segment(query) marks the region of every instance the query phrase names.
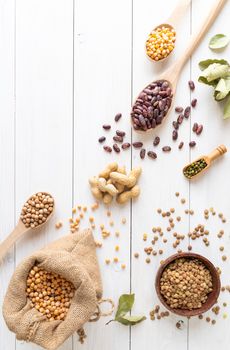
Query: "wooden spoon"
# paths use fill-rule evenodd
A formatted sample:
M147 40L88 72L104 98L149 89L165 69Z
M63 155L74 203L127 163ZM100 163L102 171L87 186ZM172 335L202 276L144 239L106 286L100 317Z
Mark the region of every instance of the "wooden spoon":
M155 31L159 28L165 27L170 29L170 30L174 29L175 30L179 22L183 16L187 8L191 2L191 0L180 0L173 11L171 15L166 22L167 23L163 23L155 27L151 32ZM147 53L147 50L146 53L147 56L151 61L156 62L162 62L164 61L170 56L174 49L168 54L168 56L162 59L157 61L151 58ZM147 39L146 42L147 44ZM146 49L146 44L145 47Z
M192 37L187 48L182 56L168 69L157 77L151 84L158 81L167 81L172 92L172 96L175 95L177 84L181 71L185 64L200 42L203 37L206 33L216 18L226 1L227 0L217 0L211 10L209 14L203 23L199 31L194 35ZM169 114L170 108L173 104L171 102L167 111L160 122L156 125L145 130L143 129L143 125L139 130L133 121L133 119L135 116L132 109L131 116L131 120L135 131L139 132L144 133L151 131L157 126L161 125L163 120L165 120L167 115ZM146 89L148 90L150 84L148 84L142 92ZM135 104L138 103L138 97L133 106L135 109ZM144 105L144 101L142 101L142 105Z
M212 162L227 152L227 150L226 146L222 145L221 145L214 150L208 155L201 156L195 160L191 163L187 165L183 168L183 172L184 176L188 179L194 179L205 171L211 166ZM184 172L191 164L200 160L203 158L207 165L205 168L195 175L190 178L185 175Z
M0 245L0 262L2 259L13 244L26 233L31 230L35 230L40 227L47 223L47 222L50 218L52 215L54 211L54 201L53 203L53 210L48 216L45 222L42 223L35 227L36 228L26 227L25 225L21 219L21 217L18 222L18 223L14 229L8 236ZM49 196L52 198L53 198L49 193L45 192L41 192L41 193ZM29 200L32 198L30 197L28 200Z

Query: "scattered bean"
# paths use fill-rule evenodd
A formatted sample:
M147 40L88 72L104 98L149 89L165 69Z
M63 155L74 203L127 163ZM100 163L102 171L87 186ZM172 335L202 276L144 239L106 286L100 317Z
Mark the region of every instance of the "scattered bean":
M123 137L119 136L114 136L113 139L115 142L119 142L122 143L123 141Z
M130 147L130 143L123 143L125 144L121 144L123 145L121 146L123 150L128 149Z
M172 134L172 138L174 141L177 140L178 136L178 134L177 130L173 130Z
M196 132L198 128L198 123L194 123L193 126L192 130L194 131L192 132Z
M110 130L111 129L111 125L105 124L103 126L104 131L105 130Z
M146 154L146 151L143 147L140 152L140 158L143 159L144 159Z
M180 149L182 149L184 145L184 142L180 142L179 146L177 147Z
M115 122L117 122L121 119L122 115L123 114L120 113L116 114L114 118Z
M191 102L191 106L194 108L195 108L197 103L197 99L193 99Z
M118 145L116 143L115 145L114 143L113 148L116 153L120 153L120 149Z
M123 137L127 134L123 131L117 130L116 132L117 136Z
M189 106L187 106L184 111L184 116L187 120L189 118L191 111L191 107Z
M196 131L196 134L199 135L202 133L203 129L203 125L199 125Z
M148 150L147 154L150 158L155 159L157 158L157 154L155 152L149 151Z
M134 148L140 148L144 145L143 144L142 142L133 142L133 144L132 144Z
M195 84L191 79L188 83L189 87L192 91L195 89Z
M164 146L163 148L162 146L162 151L165 152L170 152L171 151L171 147L169 146Z
M183 107L179 106L175 107L175 112L180 113L184 112L183 111Z
M107 138L103 136L99 138L98 141L99 143L103 143L106 139Z
M160 137L156 136L153 142L154 147L155 146L159 145L160 141Z
M196 146L196 142L195 141L191 141L190 143L189 141L189 145L191 148Z
M105 146L103 147L106 152L111 153L112 152L112 148L109 146Z

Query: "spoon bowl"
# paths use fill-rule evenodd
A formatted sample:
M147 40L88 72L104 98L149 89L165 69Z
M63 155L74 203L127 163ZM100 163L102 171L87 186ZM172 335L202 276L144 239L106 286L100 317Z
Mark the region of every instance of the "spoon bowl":
M54 200L53 200L52 205L53 208L51 212L49 212L44 222L38 224L37 226L33 227L29 226L28 228L22 220L23 209L26 205L27 203L33 199L32 195L25 203L22 209L19 221L14 229L8 236L0 245L0 262L2 259L13 244L26 233L31 230L33 231L45 225L50 219L53 214L55 206L55 204ZM37 192L43 194L46 196L48 196L53 199L53 197L49 193L45 192Z
M157 60L149 56L147 52L147 44L149 40L149 38L146 40L145 45L145 49L146 55L149 60L153 62L161 62L161 63L168 59L170 55L171 55L175 48L176 35L176 31L174 27L168 23L162 23L156 27L150 32L149 37L154 31L158 31L156 30L166 28L170 30L170 31L174 31L175 35L175 40L173 42L173 49L163 58Z

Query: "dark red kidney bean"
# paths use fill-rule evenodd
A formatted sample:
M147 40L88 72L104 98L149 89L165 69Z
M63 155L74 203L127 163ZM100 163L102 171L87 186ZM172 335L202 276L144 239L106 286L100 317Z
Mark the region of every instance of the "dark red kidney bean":
M177 130L173 130L172 134L172 138L174 141L177 140L178 136L178 134Z
M184 111L184 116L187 120L189 118L191 111L191 107L189 106L187 106Z
M197 101L197 99L193 99L191 102L191 105L193 108L196 107Z
M169 108L171 106L173 94L168 82L163 80L160 80L155 82L148 85L139 95L134 104L132 108L131 115L132 120L134 129L138 130L138 129L146 131L147 130L153 128L162 123L163 119L166 115ZM136 121L138 118L138 122Z
M177 123L180 124L182 124L184 118L183 114L180 114L177 119Z
M103 129L108 130L110 130L111 129L111 125L109 125L105 124L104 126L103 124Z
M155 159L157 158L157 154L156 153L152 151L148 151L147 154L150 158Z
M175 108L175 112L180 113L184 112L183 111L183 107L178 106L176 107Z
M172 126L173 124L174 129L177 130L179 129L179 123L177 121L173 121Z
M198 123L194 123L193 126L192 130L194 131L192 132L196 132L198 128Z
M119 136L114 136L113 139L115 142L119 142L122 143L123 141L123 137Z
M116 143L115 145L114 143L113 148L116 153L120 153L120 149L118 145Z
M196 142L195 141L191 141L190 143L189 141L189 146L191 147L195 147L196 146Z
M117 130L116 132L117 136L119 136L123 137L127 134L123 131Z
M160 141L160 137L156 136L153 142L154 147L155 146L159 145Z
M125 144L121 144L123 145L121 146L123 150L127 149L131 146L130 143L123 143Z
M109 153L113 152L112 151L112 148L109 146L103 146L104 150Z
M163 148L162 146L162 151L165 152L170 152L171 151L171 147L169 146L164 146Z
M144 159L146 154L146 151L143 147L140 152L140 158L143 159Z
M177 147L180 149L182 149L184 145L184 142L180 142L179 146Z
M116 114L114 118L115 122L117 122L121 119L122 115L123 114L120 113Z
M192 91L195 89L195 84L191 79L188 83L189 87Z
M203 125L199 125L196 131L196 134L199 135L202 133L203 129Z
M107 138L103 136L99 138L98 141L99 143L103 143L106 139Z
M133 142L132 144L134 148L141 148L143 145L143 143L141 142Z

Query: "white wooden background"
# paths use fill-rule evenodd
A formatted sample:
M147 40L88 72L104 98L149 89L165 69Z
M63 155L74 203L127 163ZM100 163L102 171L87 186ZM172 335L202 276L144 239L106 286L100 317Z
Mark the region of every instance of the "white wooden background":
M180 139L184 140L186 145L180 153L174 145L171 154L163 154L159 148L157 162L149 159L141 161L136 150L112 156L104 153L96 141L103 133L101 127L103 123L113 123L113 117L118 112L124 113L118 128L127 130L127 139L140 140L130 129L129 114L131 103L137 94L164 66L151 63L144 55L144 42L147 34L153 26L166 20L175 6L177 1L135 0L96 0L0 0L0 196L0 238L4 239L16 223L23 202L31 194L39 190L47 190L54 195L56 202L56 213L51 222L42 232L32 233L20 240L7 255L0 269L0 297L1 305L10 278L16 266L23 258L44 245L68 232L68 219L75 204L91 204L92 200L87 183L89 176L96 174L111 160L115 159L129 168L142 164L143 172L140 182L142 193L138 201L123 208L112 207L115 229L121 230L121 239L113 237L106 240L98 253L104 285L104 296L117 300L120 294L131 291L136 294L134 312L148 314L154 304L158 303L153 286L156 271L160 260L175 252L170 244L164 246L164 255L153 259L150 265L145 264L142 236L145 231L151 235L151 227L160 223L155 209L175 207L179 214L187 207L195 210L196 216L189 218L185 216L178 229L184 233L203 220L202 212L205 207L213 206L230 218L230 162L228 154L221 160L203 177L191 184L182 177L181 170L185 163L200 154L204 154L221 143L229 147L230 122L222 120L220 107L213 100L209 88L198 83L192 96L198 97L198 104L190 121L184 123L180 131ZM70 339L62 346L61 350L91 349L133 350L146 349L198 350L204 348L225 350L230 346L230 316L224 321L221 311L215 326L194 318L185 322L185 327L180 331L174 326L179 317L174 316L155 322L148 320L131 329L115 323L105 326L106 319L86 326L88 337L83 347L77 341L77 335ZM198 61L211 57L220 57L230 60L230 45L223 53L215 54L208 49L208 38L217 33L230 34L230 1L226 6L183 71L174 103L185 106L190 103L191 96L186 82L191 78L196 81L199 73ZM175 52L166 65L170 65L184 50L191 33L195 31L215 0L193 0L179 27ZM193 243L193 250L205 255L222 268L222 284L230 284L229 262L223 263L218 249L220 242L216 237L217 231L222 227L217 219L212 217L209 221L211 246L207 248L200 240ZM14 335L9 332L1 315L0 324L0 350L35 350L37 346L16 341ZM171 123L174 116L173 111L162 128L153 133L161 137L161 146L171 144ZM191 127L194 120L204 124L204 133L199 137L197 147L191 151L188 146L189 140L194 139ZM114 247L117 242L120 246L119 259L127 265L125 272L113 265L105 266L104 259L115 256ZM230 259L229 225L227 221L224 242L226 252ZM108 221L105 208L101 207L97 214L97 224ZM178 190L188 201L183 208L173 194ZM57 231L54 227L55 222L60 219L65 221L64 228ZM230 296L225 294L220 297L220 305L224 301L230 302ZM141 255L137 261L132 256L137 250ZM120 224L122 216L128 218L125 225ZM187 249L188 239L182 243L182 249ZM147 137L146 143L151 147L152 137ZM100 237L99 228L95 233L96 238Z

